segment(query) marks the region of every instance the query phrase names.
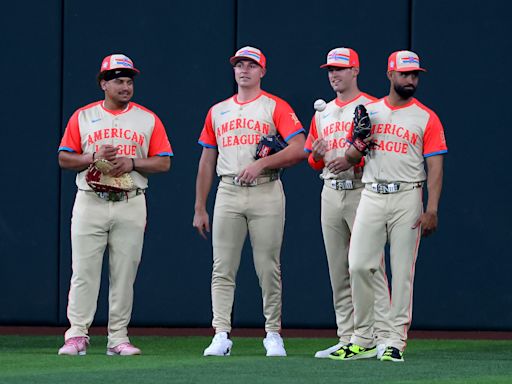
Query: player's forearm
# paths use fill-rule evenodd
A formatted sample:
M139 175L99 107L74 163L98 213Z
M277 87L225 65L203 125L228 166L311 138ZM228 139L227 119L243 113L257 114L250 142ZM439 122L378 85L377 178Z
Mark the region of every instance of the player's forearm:
M147 158L136 158L132 160L135 166L134 170L145 173L157 173L166 172L170 170L171 164L171 160L170 156L154 156Z
M60 151L58 155L59 166L64 169L72 170L80 172L87 168L93 161L93 153L79 154L72 152Z
M443 169L443 159L442 155L438 155L427 159L427 163L428 173L427 180L428 198L426 210L428 212L438 213L437 212L442 189Z
M206 204L209 192L211 188L213 181L213 172L208 171L205 169L198 171L196 182L196 195L195 204L194 208L196 212L206 210Z
M351 145L347 150L345 153L345 159L352 165L354 165L359 164L363 156L364 155L355 148L355 147Z
M206 211L206 206L207 198L212 186L216 163L217 152L216 151L213 153L214 150L205 148L201 157L199 164L197 176L196 181L196 188L195 211Z

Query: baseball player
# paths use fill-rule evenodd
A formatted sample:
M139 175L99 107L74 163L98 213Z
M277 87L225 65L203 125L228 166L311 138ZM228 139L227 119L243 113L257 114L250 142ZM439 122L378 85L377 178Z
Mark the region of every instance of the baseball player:
M303 149L305 141L304 129L290 106L283 100L261 89L261 80L266 72L266 58L259 49L247 46L240 49L230 58L239 92L228 99L213 106L208 112L199 142L203 147L197 177L195 211L193 225L204 238L210 229L206 203L215 168L220 179L216 197L212 230L213 256L213 266L211 287L213 316L212 325L216 333L211 343L204 351L204 356L226 356L230 354L232 343L229 337L236 276L240 261L243 244L249 231L253 254L254 264L262 291L266 336L263 342L267 356L287 356L281 334L281 286L280 253L284 228L285 208L285 197L278 169L293 165L306 158ZM255 154L260 137L280 134L289 145L280 152L255 160Z
M371 120L371 137L365 140L356 136L356 129L351 139L352 145L345 154L348 161L353 164L358 164L364 153L371 149L366 157L363 178L365 185L355 219L349 253L349 261L354 311L354 334L348 344L332 354L333 358L344 360L373 357L376 353L375 343L372 328L374 320L374 298L375 294L372 275L380 266L381 260L378 254L388 240L390 247L390 258L392 277L392 295L390 317L391 330L381 361L402 362L409 328L411 324L414 270L421 236L426 236L436 230L438 204L442 188L443 156L447 151L443 127L437 115L413 97L419 81L419 74L422 70L417 53L409 51L397 51L389 56L387 76L390 82L389 96L366 106ZM422 185L427 180L428 200L424 212L422 200L423 193ZM369 146L369 139L376 144ZM424 166L426 162L428 176Z
M348 260L348 252L352 228L363 185L361 181L362 172L361 163L353 167L345 158L345 151L350 146L346 138L353 122L354 110L355 106L377 100L376 98L360 91L357 82L360 67L358 54L353 49L341 47L331 50L327 56L327 63L320 66L327 69L329 81L337 97L328 103L324 110L316 112L312 120L304 151L310 153L308 161L313 169L322 171L320 177L324 182L321 200L321 222L330 275L339 341L336 345L316 353L316 358L328 358L331 353L348 344L353 333L353 313ZM381 253L381 262L374 276L376 287L375 311L376 315L375 332L376 341L381 353L385 351L384 343L390 325L386 323L390 305L389 291L385 275L385 264L383 251Z
M142 352L130 343L126 330L131 317L133 298L133 286L141 257L146 220L146 206L145 193L148 186L147 174L168 171L171 163L170 158L173 154L164 126L156 114L138 104L131 102L134 90L134 78L139 72L128 57L122 54L112 54L103 60L98 77L98 83L104 93L104 99L90 104L77 110L70 118L59 148L59 163L62 168L77 171L76 183L78 188L72 214L71 233L73 275L71 279L67 315L71 325L65 334L65 343L59 350L59 355L85 355L89 341L88 330L95 314L100 284L103 254L107 245L109 252L109 313L107 355L138 355ZM128 173L133 179L135 188L129 192L109 193L94 192L85 180L88 166L98 159L106 159L114 165L109 175L115 177Z

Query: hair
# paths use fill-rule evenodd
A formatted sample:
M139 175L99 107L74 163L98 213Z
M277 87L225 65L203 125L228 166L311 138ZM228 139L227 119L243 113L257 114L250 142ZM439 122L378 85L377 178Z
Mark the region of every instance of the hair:
M133 79L137 74L138 73L130 69L113 69L115 70L102 71L97 74L96 78L98 86L101 88L101 81L104 80L108 81L119 77L129 77Z

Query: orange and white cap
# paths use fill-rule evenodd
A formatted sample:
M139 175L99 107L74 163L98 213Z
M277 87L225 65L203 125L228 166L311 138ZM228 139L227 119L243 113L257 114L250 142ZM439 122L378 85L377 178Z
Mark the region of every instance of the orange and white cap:
M136 73L140 73L140 71L134 67L133 61L124 54L113 54L104 58L101 65L100 73L112 70L119 70L121 69L134 71Z
M359 67L359 58L357 53L351 48L339 47L331 50L327 55L327 63L320 66L320 68L331 67L343 67L347 68L352 67Z
M255 62L263 68L266 68L266 58L262 52L258 49L250 46L245 47L241 48L235 53L235 55L230 58L230 62L233 66L239 61L243 59L249 59Z
M389 56L388 61L388 71L406 72L415 71L422 71L426 72L426 69L420 67L420 61L418 55L411 51L403 50L394 52Z

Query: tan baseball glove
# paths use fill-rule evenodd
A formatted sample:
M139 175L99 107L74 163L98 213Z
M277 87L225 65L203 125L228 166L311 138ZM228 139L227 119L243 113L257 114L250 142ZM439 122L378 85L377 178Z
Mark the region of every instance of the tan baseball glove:
M126 173L118 177L113 177L108 174L113 169L113 165L110 161L103 159L98 159L91 164L88 169L85 178L89 186L96 192L126 192L136 189L132 178L130 174Z

